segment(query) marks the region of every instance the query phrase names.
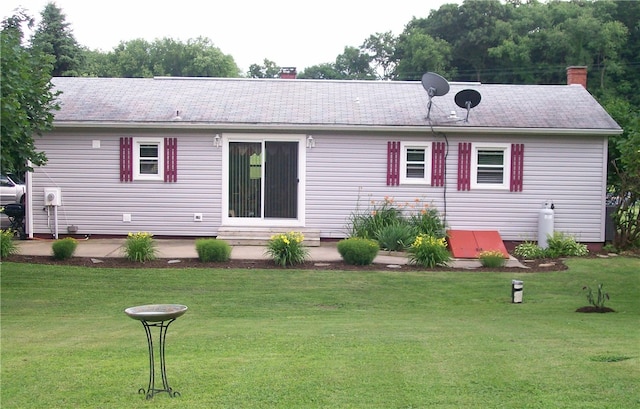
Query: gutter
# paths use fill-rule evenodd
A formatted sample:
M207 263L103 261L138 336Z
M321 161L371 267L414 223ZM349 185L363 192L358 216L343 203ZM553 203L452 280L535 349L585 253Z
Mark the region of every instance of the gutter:
M364 132L387 133L393 132L416 133L421 133L427 130L444 133L505 135L506 134L557 135L568 135L583 136L587 135L608 136L622 135L624 129L618 128L595 129L591 128L579 129L566 128L486 127L457 127L433 125L409 126L371 125L356 126L352 125L304 124L225 124L190 122L98 122L70 121L54 122L54 129L127 129L138 130L142 129L209 130L218 132L229 131L246 131L255 132L259 131L280 132L312 132L325 133L333 131L342 132Z

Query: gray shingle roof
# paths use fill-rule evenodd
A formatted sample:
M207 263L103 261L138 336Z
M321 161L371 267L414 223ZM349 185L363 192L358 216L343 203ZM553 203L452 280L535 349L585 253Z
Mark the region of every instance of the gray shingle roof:
M56 90L63 91L59 98L62 108L55 116L55 124L62 125L66 122L108 123L173 123L178 110L181 122L217 125L223 125L370 126L428 126L427 114L428 96L420 82L233 79L168 78L146 79L114 78L53 78ZM430 116L432 125L459 127L567 129L602 130L609 134L620 129L618 125L583 87L576 85L511 85L451 83L449 94L433 98ZM458 118L464 118L467 112L455 105L454 96L462 89L476 89L482 96L482 102L471 111L468 123L449 119L450 112L456 110Z

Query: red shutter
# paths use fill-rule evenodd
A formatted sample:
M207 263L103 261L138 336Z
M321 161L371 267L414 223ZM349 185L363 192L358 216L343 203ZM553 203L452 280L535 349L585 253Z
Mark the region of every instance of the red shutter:
M434 142L432 150L432 159L431 186L444 186L445 180L444 181L445 169L445 152L446 148L444 142Z
M400 161L400 142L396 141L388 141L387 162L387 185L392 186L399 185Z
M511 168L510 187L510 191L515 192L521 192L523 188L523 170L524 148L524 144L511 144Z
M470 190L470 183L471 161L471 143L459 143L458 154L458 190Z
M164 143L164 156L165 160L164 173L164 182L177 182L177 138L165 138Z
M133 180L133 145L131 137L120 137L120 182L129 182Z

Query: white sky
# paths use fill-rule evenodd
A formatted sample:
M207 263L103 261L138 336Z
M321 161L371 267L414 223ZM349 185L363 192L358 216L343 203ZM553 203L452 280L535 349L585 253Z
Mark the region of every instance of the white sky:
M462 0L398 0L382 3L369 0L279 1L251 0L104 0L100 1L82 0L54 0L55 4L62 10L78 43L91 49L110 51L121 42L141 38L151 41L166 37L185 42L200 36L208 38L225 54L232 56L242 72L246 72L251 64L261 64L266 57L280 66L295 67L300 71L307 67L323 63L333 63L346 46L359 47L372 33L392 31L394 35L400 34L412 17L427 17L431 9L437 9L444 3L461 4ZM3 0L0 5L0 12L3 20L12 14L17 7L22 7L39 22L41 12L50 0Z

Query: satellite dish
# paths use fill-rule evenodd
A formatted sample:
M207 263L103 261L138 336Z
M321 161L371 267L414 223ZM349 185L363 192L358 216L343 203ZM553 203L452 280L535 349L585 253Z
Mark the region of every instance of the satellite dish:
M423 74L421 82L423 87L428 93L429 97L446 95L449 91L450 88L447 80L441 76L432 72L428 72Z
M442 96L448 93L450 88L447 80L441 76L432 72L428 72L423 74L421 82L423 87L427 92L429 98L427 119L430 119L430 113L432 102L432 97L437 96Z
M475 107L480 104L481 99L481 95L478 91L470 89L466 89L457 93L454 98L456 105L467 110L467 114L464 122L468 122L468 120L470 109Z

